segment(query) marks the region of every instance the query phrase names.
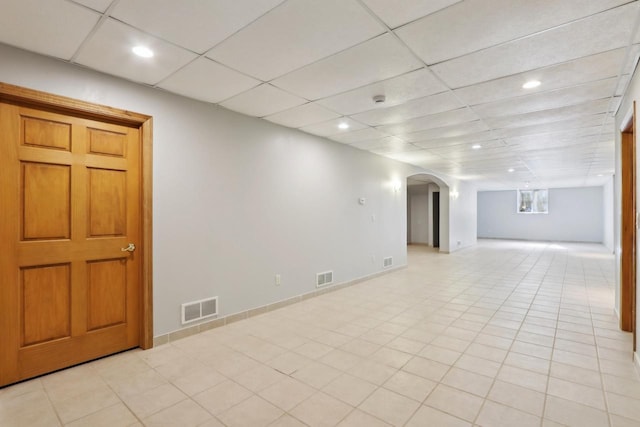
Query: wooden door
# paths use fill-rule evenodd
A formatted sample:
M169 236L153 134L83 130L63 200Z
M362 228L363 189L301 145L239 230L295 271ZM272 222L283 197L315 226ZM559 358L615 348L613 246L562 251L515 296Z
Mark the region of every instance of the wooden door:
M433 222L432 226L433 230L433 248L439 248L439 242L440 232L439 228L440 222L440 201L439 197L440 193L438 192L433 192L432 201L432 210Z
M138 252L122 251L131 244L141 245L140 132L138 128L112 124L0 102L0 207L0 328L2 343L0 350L0 385L11 383L140 345L141 262Z
M629 122L621 134L621 282L620 305L620 326L622 330L633 332L633 350L636 351L636 273L637 269L636 260L637 229L636 184L636 161L635 138L635 101Z

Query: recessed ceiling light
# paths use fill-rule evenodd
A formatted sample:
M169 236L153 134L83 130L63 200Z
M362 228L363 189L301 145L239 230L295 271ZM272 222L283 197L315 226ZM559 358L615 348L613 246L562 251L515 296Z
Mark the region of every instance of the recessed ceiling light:
M603 176L603 174L599 174L596 176L601 177Z
M530 89L535 88L541 85L541 82L537 80L532 80L525 83L524 83L522 87L525 89Z
M509 167L508 172L510 172L510 173L515 171L515 169L514 168L510 168Z
M339 122L338 128L341 129L347 129L349 128L349 124L345 122L341 122L340 124Z
M473 144L471 148L475 150L482 148L483 147L479 144Z
M138 45L139 46L135 46L132 48L132 52L138 56L145 58L150 58L154 56L154 52L146 46Z

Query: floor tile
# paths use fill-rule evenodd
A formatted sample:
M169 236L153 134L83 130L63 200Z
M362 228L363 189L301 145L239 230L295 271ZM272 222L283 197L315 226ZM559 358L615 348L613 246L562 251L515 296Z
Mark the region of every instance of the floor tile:
M311 426L332 426L336 425L348 415L354 408L324 393L319 392L304 401L289 412L296 418Z
M547 384L548 377L545 375L506 365L504 365L501 369L497 377L500 380L534 390L540 392L545 392Z
M453 416L428 406L421 406L415 414L405 426L410 427L439 426L437 427L471 427L472 424L459 418Z
M343 374L324 387L322 391L352 406L357 406L365 400L373 391L377 389L377 385L374 384L348 374Z
M270 424L269 423L269 427L307 427L307 425L287 414L286 414Z
M437 346L437 345L428 344L425 348L422 349L418 355L424 358L432 360L448 365L453 365L461 355L462 353L457 351Z
M170 407L187 398L187 396L177 388L169 383L140 394L123 399L129 409L140 419L145 418L159 411Z
M259 392L260 396L285 411L288 411L316 392L315 389L293 378L287 377Z
M427 405L444 412L471 422L475 419L484 401L484 399L466 392L461 391L441 384L437 386L435 390L431 393L424 403Z
M545 394L523 387L509 383L497 380L488 395L487 398L495 402L538 416L542 416L545 402Z
M606 396L608 407L610 412L636 421L636 422L640 423L640 400L635 399L617 394L616 393L606 392Z
M254 395L248 399L229 409L217 415L217 418L229 427L260 426L267 426L279 418L285 412L261 398Z
M589 387L584 385L551 377L548 383L547 394L569 400L602 410L606 410L604 399L604 393L602 389Z
M493 383L494 379L492 377L488 377L465 370L453 367L448 372L441 381L441 383L482 397L486 396Z
M73 427L127 427L132 425L138 421L133 414L121 402L101 410L85 417L84 417L65 425ZM186 423L180 425L189 426Z
M342 421L338 425L338 427L391 427L391 425L365 412L356 409L352 412Z
M606 412L564 399L553 396L547 396L545 407L545 412L544 417L555 422L571 426L600 427L608 425L608 418Z
M435 387L436 387L437 383L419 376L403 371L399 371L384 384L384 388L395 392L422 403Z
M262 365L233 377L234 381L248 389L254 392L258 392L288 377L270 366Z
M542 420L538 417L498 403L487 401L482 408L475 423L480 426L503 427L510 427L514 426L523 427L538 427Z
M396 393L383 388L379 388L370 395L363 403L359 405L359 409L372 415L392 425L403 425L414 413L420 404L413 400Z
M212 414L217 414L226 410L246 399L252 395L252 392L244 387L230 380L227 380L219 384L194 396L193 399Z

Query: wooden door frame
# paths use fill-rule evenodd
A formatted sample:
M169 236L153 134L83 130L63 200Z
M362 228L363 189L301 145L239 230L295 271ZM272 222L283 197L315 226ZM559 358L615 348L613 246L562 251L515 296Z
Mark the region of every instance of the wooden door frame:
M635 352L636 306L636 246L637 240L636 209L636 170L635 103L623 121L621 127L621 207L620 244L621 248L620 275L620 328L624 331L634 332L633 348Z
M141 198L140 202L142 243L141 248L141 274L140 339L139 346L143 349L153 348L153 302L152 269L152 117L137 113L96 104L25 88L0 82L0 102L4 102L37 109L79 117L138 128L141 134Z

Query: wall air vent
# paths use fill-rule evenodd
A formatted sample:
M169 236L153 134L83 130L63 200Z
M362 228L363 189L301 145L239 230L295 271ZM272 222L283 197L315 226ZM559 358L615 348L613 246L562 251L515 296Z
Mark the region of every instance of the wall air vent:
M196 321L212 317L218 315L218 296L187 303L181 305L181 320L182 324L190 323Z
M316 284L317 287L321 287L326 286L333 283L333 272L331 271L321 273L317 273L317 277Z
M392 257L388 257L383 259L383 268L388 268L392 266L393 264L393 259Z

